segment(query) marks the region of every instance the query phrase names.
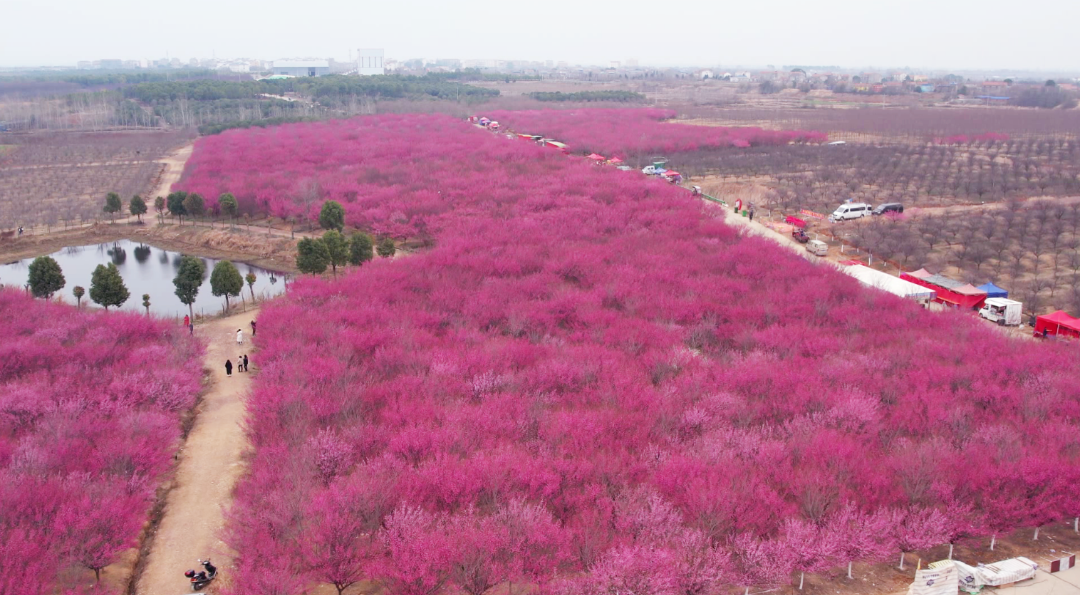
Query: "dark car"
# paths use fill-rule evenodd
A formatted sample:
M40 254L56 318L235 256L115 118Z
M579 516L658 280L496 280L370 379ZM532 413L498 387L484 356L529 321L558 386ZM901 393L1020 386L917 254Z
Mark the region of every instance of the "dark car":
M882 215L886 213L903 213L904 209L903 205L899 203L885 203L876 207L872 212L873 215Z

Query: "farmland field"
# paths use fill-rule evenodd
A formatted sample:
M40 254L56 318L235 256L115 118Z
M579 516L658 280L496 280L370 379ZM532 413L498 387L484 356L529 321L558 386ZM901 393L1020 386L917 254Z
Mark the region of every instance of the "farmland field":
M8 227L84 222L101 218L105 194L116 191L126 201L136 194L145 195L152 191L154 181L161 173L163 166L153 162L190 139L190 134L182 132L106 132L102 133L40 133L21 135L5 135L13 144L0 153L0 219Z
M1080 473L1080 391L1072 372L1080 362L1075 346L1013 341L963 315L927 312L726 226L722 214L679 188L476 129L448 117L409 115L231 131L198 141L181 185L209 197L231 191L248 210L315 219L323 199L343 202L347 224L382 235L423 239L428 250L371 263L335 281L305 278L259 313L261 369L249 402L248 436L253 448L248 474L239 486L227 540L238 553L236 579L251 593L299 592L322 583L342 589L369 579L396 595L544 588L559 593L715 593L725 587L787 584L793 573L812 572L1076 516Z
M0 290L0 523L0 593L57 593L94 582L95 575L137 544L162 475L168 470L181 435L181 418L195 402L200 388L200 347L176 326L138 315L90 311L30 298L20 290ZM117 593L124 577L105 573L100 578Z

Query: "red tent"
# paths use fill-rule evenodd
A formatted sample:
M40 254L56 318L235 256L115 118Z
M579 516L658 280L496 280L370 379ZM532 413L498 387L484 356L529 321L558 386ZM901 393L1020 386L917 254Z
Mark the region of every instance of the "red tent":
M667 177L681 176L678 171L669 170L667 171L660 175Z
M1043 335L1045 330L1045 335L1063 335L1078 338L1080 338L1080 318L1075 318L1071 316L1063 311L1060 310L1047 315L1038 316L1036 320L1035 335Z
M900 274L900 278L915 284L936 291L935 301L960 308L969 309L979 309L987 297L986 292L971 285L947 278L943 276L930 274L923 269L909 273L905 272Z
M612 157L614 158L608 159L609 163L613 164L617 164L624 163L622 162L624 161L617 157Z
M604 161L606 158L602 156L595 153L588 155L587 158L596 161Z

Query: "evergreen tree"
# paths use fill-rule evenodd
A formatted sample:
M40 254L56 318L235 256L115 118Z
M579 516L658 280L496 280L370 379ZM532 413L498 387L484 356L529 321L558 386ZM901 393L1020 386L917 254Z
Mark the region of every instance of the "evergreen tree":
M111 306L119 307L129 299L130 294L115 264L109 263L105 265L98 265L93 272L89 293L92 301L102 306L107 310Z
M122 202L120 197L116 192L111 192L107 194L103 211L109 214L114 220L114 215L122 209Z
M229 260L222 260L215 265L210 278L211 289L214 296L219 297L225 296L226 301L226 310L230 308L229 296L239 296L244 284L244 280L234 265Z
M138 195L134 195L129 203L129 210L132 215L136 215L141 224L141 215L146 213L148 209L145 201Z
M303 238L298 244L298 251L296 260L297 268L303 273L319 274L324 272L329 264L330 260L329 254L325 244L320 240L308 238Z
M388 237L386 237L381 240L376 248L376 252L382 257L392 257L396 252L396 247L393 240Z
M53 294L63 288L66 282L65 278L58 263L52 258L48 256L36 257L29 267L29 274L28 281L32 294L36 297L51 298Z
M344 226L345 213L341 204L335 201L328 201L323 204L319 217L319 222L322 228L328 230L333 229L340 232Z
M355 265L360 265L368 261L373 259L373 242L371 237L367 233L357 232L350 237L349 246L349 263Z
M79 286L75 286L73 289L73 295L77 301L77 307L81 309L81 298L85 295L85 291L83 287Z
M167 200L167 209L172 215L178 217L180 224L182 224L183 216L188 214L185 207L185 201L187 198L187 192L173 192L168 195Z
M321 240L326 247L330 263L334 275L336 278L336 267L340 265L344 266L348 261L350 255L348 242L344 236L339 232L335 230L330 230L325 233Z
M189 314L192 321L194 320L193 305L205 277L206 267L205 262L196 257L184 255L181 259L180 267L174 280L175 294L182 303L189 306Z
M229 193L224 193L219 196L219 206L224 214L231 219L235 220L238 212L238 203L235 197Z

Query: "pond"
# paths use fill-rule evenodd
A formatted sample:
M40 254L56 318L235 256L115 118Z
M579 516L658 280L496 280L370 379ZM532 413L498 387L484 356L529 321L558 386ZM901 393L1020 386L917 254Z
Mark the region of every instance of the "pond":
M123 310L143 312L142 294L150 294L151 313L165 317L183 317L189 310L176 296L173 280L179 267L182 254L127 240L102 244L68 247L51 255L61 268L67 284L57 293L64 301L74 304L73 287L82 286L86 293L82 299L84 306L97 307L89 298L91 274L97 265L111 263L116 265L131 295L122 306ZM234 262L241 275L245 276L250 272L256 275L255 294L259 300L281 294L285 289L286 281L291 280L288 275L244 263ZM210 274L218 260L201 258L206 264L206 276L193 306L196 314L213 315L221 312L225 302L224 297L213 297L209 282ZM24 287L28 277L28 268L33 258L0 265L0 285ZM252 297L246 281L241 295L249 304Z

